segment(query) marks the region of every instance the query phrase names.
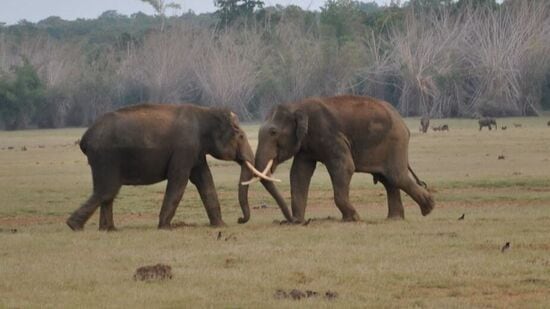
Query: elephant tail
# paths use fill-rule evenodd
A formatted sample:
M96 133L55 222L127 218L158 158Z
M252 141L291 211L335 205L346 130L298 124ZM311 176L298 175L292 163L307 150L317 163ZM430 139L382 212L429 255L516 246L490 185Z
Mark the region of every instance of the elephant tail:
M410 163L408 166L408 170L410 171L418 185L419 185L427 189L427 184L423 181L421 181L415 173L410 166Z

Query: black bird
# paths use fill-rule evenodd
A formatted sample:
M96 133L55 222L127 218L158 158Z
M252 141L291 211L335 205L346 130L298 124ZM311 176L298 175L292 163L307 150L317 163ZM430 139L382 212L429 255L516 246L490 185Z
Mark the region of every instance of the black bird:
M217 240L220 240L222 236L222 232L220 231L219 231L217 236Z
M464 220L465 216L465 214L463 214L457 219L460 220Z
M309 223L313 220L310 218L302 225L306 226L310 224Z
M510 248L510 242L506 242L506 244L501 248L501 252L503 252L503 253Z

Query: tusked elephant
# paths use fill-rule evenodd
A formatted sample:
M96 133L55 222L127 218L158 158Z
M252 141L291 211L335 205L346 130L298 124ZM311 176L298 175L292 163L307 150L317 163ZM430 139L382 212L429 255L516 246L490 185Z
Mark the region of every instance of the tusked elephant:
M167 186L159 217L158 228L170 228L170 224L189 180L197 187L211 224L215 226L224 225L221 215L220 206L210 170L206 160L207 153L220 160L232 160L241 165L240 182L253 176L249 167L253 167L254 156L245 134L239 126L237 116L228 110L217 108L208 108L185 104L171 105L152 105L145 104L120 109L101 116L84 134L80 142L80 148L87 157L92 172L93 184L93 192L90 198L67 219L66 223L72 230L80 230L100 205L99 230L115 230L113 218L113 201L122 185L147 185L167 180ZM249 221L248 187L239 184L238 196L243 215L237 222L242 223Z
M386 189L388 206L388 218L397 219L404 219L404 211L401 199L400 190L404 191L415 200L424 216L431 212L435 204L431 195L410 167L408 160L408 145L410 134L406 125L396 110L388 103L374 98L357 96L334 96L336 97L309 98L299 102L280 105L271 110L260 130L255 165L257 170L262 171L264 178L270 176L279 164L294 157L290 173L291 199L292 216L289 212L286 203L272 181L262 179L262 184L277 202L287 220L295 223L304 221L310 181L318 161L325 165L331 178L335 203L341 213L344 221L358 221L360 217L349 200L350 181L354 172L372 173L375 184L380 181ZM258 179L256 178L244 183L249 184Z

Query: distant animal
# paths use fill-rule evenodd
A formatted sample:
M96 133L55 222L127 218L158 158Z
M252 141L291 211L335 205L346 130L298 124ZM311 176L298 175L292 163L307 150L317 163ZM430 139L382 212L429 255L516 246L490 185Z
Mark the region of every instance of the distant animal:
M503 253L511 247L510 242L506 242L506 244L501 248L501 252Z
M100 205L99 230L115 230L113 219L113 202L122 185L147 185L167 180L167 187L160 213L158 228L170 228L170 224L189 180L196 186L212 226L223 226L219 202L206 158L207 153L218 159L234 161L241 165L241 182L252 177L254 155L244 132L239 126L237 116L227 109L219 108L209 108L186 104L169 105L153 104L144 104L124 108L103 115L85 132L80 142L80 148L87 158L92 171L93 185L93 192L89 199L65 221L72 230L81 230L86 222ZM239 185L239 201L244 217L239 219L239 223L247 222L250 215L248 200L248 186Z
M465 214L463 214L457 219L460 220L464 220L465 216Z
M505 156L503 155L499 155L498 158L498 160L504 160L505 158Z
M429 127L430 119L428 115L424 115L420 120L420 130L422 133L426 133L427 132Z
M522 126L522 124L517 123L513 123L514 127L517 128L521 128Z
M438 126L433 126L432 129L434 131L449 131L449 126L446 124Z
M479 131L481 131L483 127L488 127L489 130L492 130L492 126L494 126L496 130L497 128L497 124L495 119L490 117L486 117L479 119L478 124L479 122Z
M507 128L507 126L501 126L502 131L503 130L506 130Z
M404 219L404 210L401 198L401 190L407 193L420 207L422 215L428 215L435 206L434 200L422 181L416 175L408 162L408 149L410 133L404 121L395 108L387 102L370 97L345 95L346 96L308 98L298 102L277 105L269 113L259 132L255 166L257 170L266 171L266 176L270 176L279 164L294 157L290 173L291 216L286 202L273 183L262 179L262 184L276 201L288 222L297 223L304 223L310 182L319 161L325 166L331 178L334 202L341 213L343 221L360 221L360 217L349 198L350 184L353 174L359 172L372 174L374 183L381 182L386 189L388 209L388 218Z

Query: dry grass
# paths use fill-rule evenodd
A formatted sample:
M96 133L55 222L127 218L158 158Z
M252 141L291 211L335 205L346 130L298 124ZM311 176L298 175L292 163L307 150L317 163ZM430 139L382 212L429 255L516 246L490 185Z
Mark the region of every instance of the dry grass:
M373 186L370 175L356 174L352 186L352 200L365 221L360 223L340 223L338 210L333 206L331 189L326 171L320 165L312 183L307 217L319 218L307 226L282 226L272 221L283 217L260 185L251 189L251 207L266 203L269 208L252 210L252 221L245 225L236 225L239 209L235 191L239 167L227 162L211 161L227 227L222 229L207 227L207 218L195 189L189 186L175 218L176 222L193 223L170 231L156 231L157 218L165 184L124 188L115 203L115 222L121 231L110 233L97 232L97 213L81 233L71 232L63 221L90 193L91 179L85 158L73 142L82 135L83 129L44 131L0 132L0 308L55 307L170 307L403 307L549 307L550 300L550 129L545 118L499 119L499 125L509 125L506 131L478 131L476 120L432 120L432 124L449 124L451 132L418 133L418 119L407 119L412 132L410 155L411 164L423 180L436 190L437 207L429 217L421 217L418 207L405 197L407 220L400 222L386 221L385 193L381 185ZM173 279L149 283L134 281L132 277L138 266L165 264L172 266ZM323 292L329 290L337 292L339 297L331 301L320 297L297 301L274 299L276 289L295 289ZM288 198L288 163L275 173L286 181L280 187ZM249 137L255 148L257 125L248 125ZM511 249L504 253L499 250L505 242L511 242ZM514 128L512 123L523 123L523 128ZM464 212L465 221L456 220Z

